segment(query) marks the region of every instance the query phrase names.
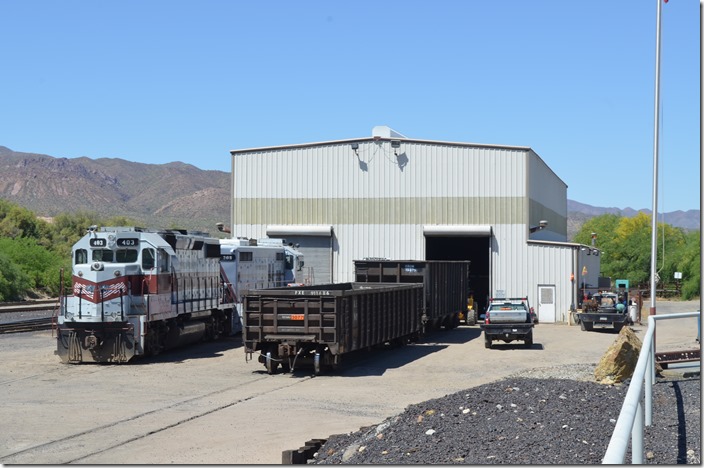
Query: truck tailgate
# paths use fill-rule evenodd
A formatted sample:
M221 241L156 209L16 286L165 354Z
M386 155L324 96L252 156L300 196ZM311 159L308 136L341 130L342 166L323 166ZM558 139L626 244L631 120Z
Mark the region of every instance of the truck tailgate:
M526 314L525 310L492 310L490 313L490 319L492 324L496 324L507 323L513 324L526 322Z

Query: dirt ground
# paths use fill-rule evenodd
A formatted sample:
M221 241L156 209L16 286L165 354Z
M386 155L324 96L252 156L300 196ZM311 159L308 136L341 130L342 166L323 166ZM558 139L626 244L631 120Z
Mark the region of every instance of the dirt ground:
M617 336L609 331L583 332L579 326L540 323L534 331L534 345L528 349L521 343L495 344L493 349L485 349L479 326L436 332L421 343L346 356L339 370L314 378L306 368L291 374L267 375L261 363L246 360L239 338L193 346L123 365L65 365L54 355L55 341L50 331L0 336L0 386L4 394L0 412L0 464L280 464L283 450L299 448L307 440L351 432L402 412L406 406L491 382L531 368L569 364L596 363ZM667 320L658 325L657 350L697 349L697 319ZM699 309L699 302L657 301L657 313L693 312ZM647 322L632 327L642 338Z

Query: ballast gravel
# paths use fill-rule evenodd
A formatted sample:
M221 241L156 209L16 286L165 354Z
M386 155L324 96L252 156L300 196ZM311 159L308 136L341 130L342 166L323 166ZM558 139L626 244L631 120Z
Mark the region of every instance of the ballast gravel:
M578 369L574 366L552 369L553 376L543 371L530 372L407 407L403 413L387 419L380 424L348 434L330 436L308 464L600 464L605 453L628 389L628 384L604 385L593 382L593 366L586 365ZM698 375L693 378L658 378L653 389L653 425L644 430L644 461L648 464L700 464L701 449L700 379ZM631 463L630 447L625 462Z

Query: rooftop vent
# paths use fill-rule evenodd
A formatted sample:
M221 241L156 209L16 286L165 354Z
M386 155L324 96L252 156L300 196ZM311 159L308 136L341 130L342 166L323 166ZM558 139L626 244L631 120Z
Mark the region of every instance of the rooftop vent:
M397 138L407 138L406 136L399 133L387 126L375 126L372 130L372 135L374 139L380 139L382 138L386 139Z

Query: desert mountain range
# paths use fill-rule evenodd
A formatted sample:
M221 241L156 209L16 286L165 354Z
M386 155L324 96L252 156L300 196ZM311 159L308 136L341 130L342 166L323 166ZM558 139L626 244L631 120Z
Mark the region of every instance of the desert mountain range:
M123 216L133 219L146 227L177 227L207 231L214 234L216 222L230 223L230 172L202 170L192 165L179 162L158 165L132 162L117 158L58 158L47 155L17 152L0 145L0 198L19 204L40 216L49 218L63 212L94 212L106 217ZM631 217L639 212L652 213L648 209L643 210L595 207L568 199L568 236L570 240L588 218L608 213ZM689 230L700 229L700 209L659 214L666 223Z

